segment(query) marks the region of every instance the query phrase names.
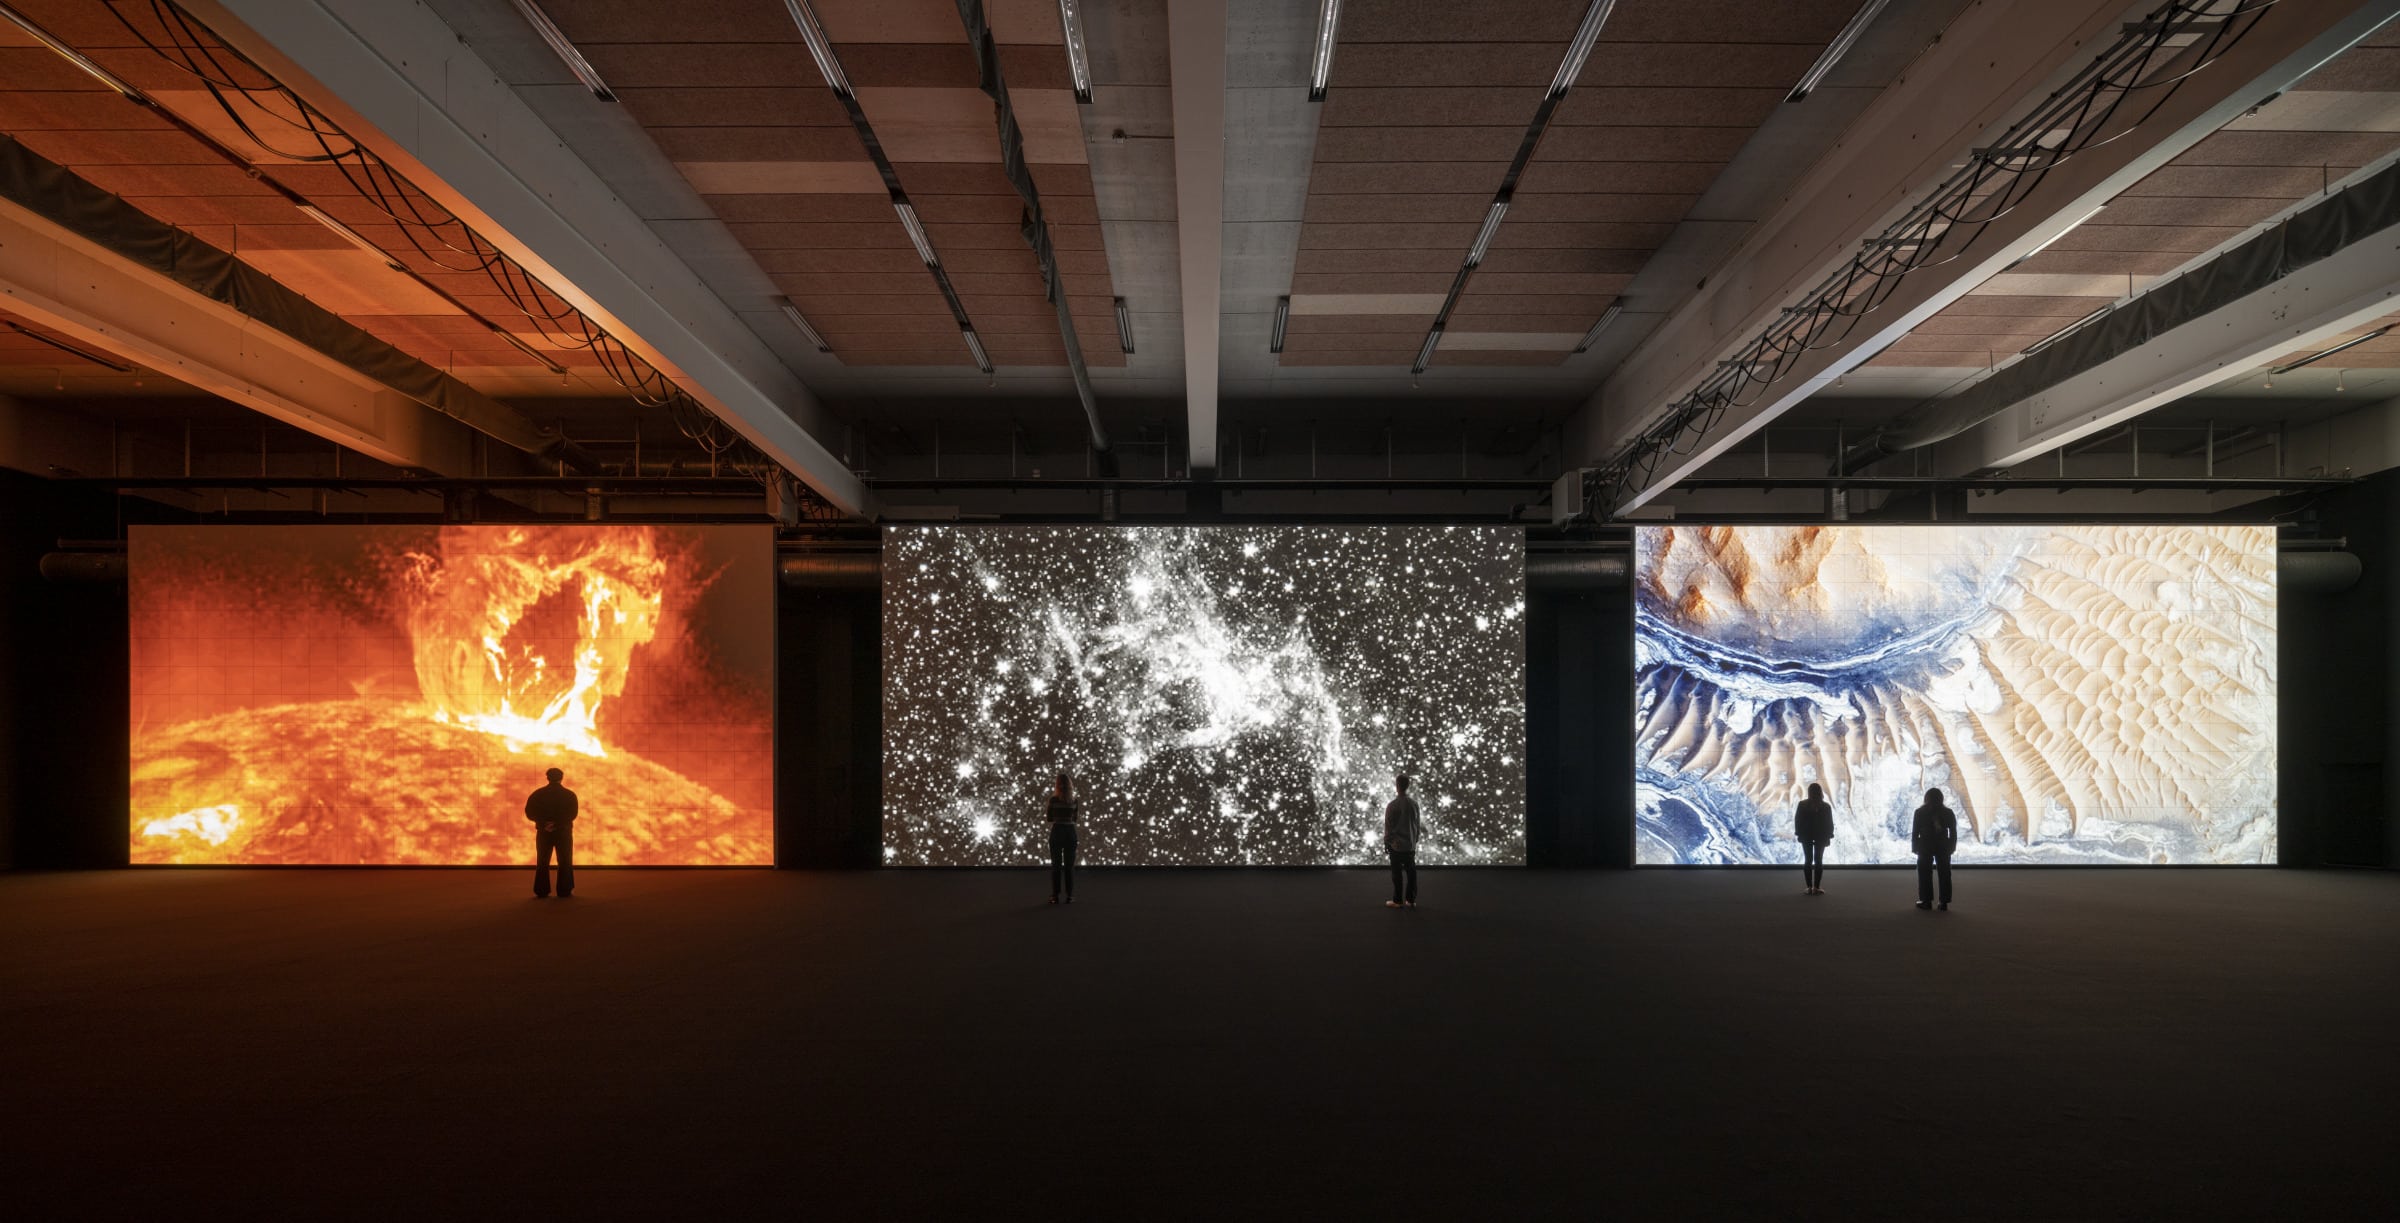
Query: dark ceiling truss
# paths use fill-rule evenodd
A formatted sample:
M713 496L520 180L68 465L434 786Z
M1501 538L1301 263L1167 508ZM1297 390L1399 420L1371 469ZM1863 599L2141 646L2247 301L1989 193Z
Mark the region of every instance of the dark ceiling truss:
M1593 471L1594 487L1612 507L1648 485L1664 458L1691 454L1707 439L1729 409L1755 403L1768 387L1788 376L1804 354L1844 344L1861 319L1885 304L1909 273L1966 257L1990 224L2012 213L2068 158L2139 128L2186 81L2225 55L2278 0L2169 0L2140 21L2124 24L2117 39L2067 83L2007 129L1993 146L1974 150L1967 162L1793 306L1664 413L1660 419Z
M1034 252L1043 275L1047 300L1053 305L1074 387L1086 417L1092 448L1105 454L1110 442L1103 426L1059 270L1050 230L1025 155L1023 135L1003 77L998 52L980 0L956 0L956 6L978 63L980 87L994 102L1002 171L1023 202L1019 231ZM1124 331L1122 298L1117 299L1122 343L1130 353L1129 332ZM1067 23L1068 37L1078 37L1072 21ZM1079 100L1089 101L1088 88L1079 93Z
M112 5L104 6L143 46L198 80L229 121L260 149L291 161L334 166L362 198L394 224L417 255L441 271L481 273L552 349L591 352L600 371L639 404L667 409L678 430L717 460L757 480L770 478L780 469L648 362L535 277L252 60L233 49L172 0L149 0L149 10L164 34L163 41ZM329 216L220 141L137 94L128 94L247 170L326 226L387 261L563 378L566 369L498 323L476 311ZM278 132L288 149L268 135Z

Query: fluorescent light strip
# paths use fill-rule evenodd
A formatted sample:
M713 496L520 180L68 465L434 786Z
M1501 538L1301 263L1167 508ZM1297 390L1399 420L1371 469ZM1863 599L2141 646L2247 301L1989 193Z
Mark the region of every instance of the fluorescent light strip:
M1466 267L1476 267L1481 263L1494 236L1510 205L1509 199L1504 196L1494 201L1466 258Z
M1322 101L1326 95L1330 76L1330 67L1336 38L1341 0L1323 0L1311 58L1310 87L1308 97L1309 101Z
M2030 356L2064 338L2110 311L2115 304L2111 304L2103 306L2033 343L2022 350L2020 355Z
M786 0L787 8L828 86L840 97L851 98L853 91L825 33L807 0Z
M809 323L795 305L787 299L781 303L780 308L792 325L820 352L831 352L831 347Z
M53 52L64 58L81 70L128 99L148 105L148 100L132 86L49 34L46 30L6 5L0 5L0 20L5 20Z
M1579 354L1585 352L1591 347L1606 328L1622 313L1623 307L1619 304L1613 304L1607 308L1572 351Z
M938 258L920 221L911 204L904 199L895 198L892 202L894 208L923 262L929 267L940 267Z
M1284 349L1290 307L1290 297L1286 295L1278 298L1273 321L1270 351L1279 355Z
M2270 374L2277 375L2284 374L2332 356L2357 345L2382 337L2400 324L2388 325L2321 351L2313 355L2270 370Z
M988 374L994 372L994 366L975 331L970 328L962 328L961 333L981 372Z
M1088 104L1092 101L1091 80L1088 58L1079 16L1076 0L1058 0L1065 47L1070 67L1073 90L1078 103Z
M1890 0L1867 0L1808 70L1787 97L1786 102L1799 102L1806 98L1849 51Z
M347 241L361 249L378 257L392 270L406 273L409 269L395 258L346 225L313 205L298 204L299 210Z
M1425 371L1443 333L1443 329L1438 326L1429 331L1412 368L1412 374L1420 374Z
M515 7L542 39L565 64L572 74L599 100L613 102L618 100L588 61L534 0L511 0Z
M12 331L36 342L116 372L126 374L137 372L136 367L106 358L67 341L24 326L12 320L0 319L0 324Z
M1134 353L1135 349L1130 326L1130 320L1125 298L1118 296L1113 301L1116 323L1120 338L1121 350L1124 354L1130 355Z
M1592 0L1574 38L1550 87L1547 97L1554 101L1563 97L1573 86L1617 0Z

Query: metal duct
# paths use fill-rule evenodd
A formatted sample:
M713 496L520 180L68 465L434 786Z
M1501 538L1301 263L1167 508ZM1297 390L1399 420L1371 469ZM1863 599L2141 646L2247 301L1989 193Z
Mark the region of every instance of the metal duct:
M1630 556L1621 552L1577 552L1573 553L1531 553L1526 560L1526 582L1529 588L1554 589L1616 589L1625 587L1629 580Z
M805 553L786 555L779 559L779 579L785 587L797 589L832 590L874 590L880 586L882 567L880 554L875 552L851 553Z
M2353 553L2342 551L2283 551L2278 555L2277 578L2279 591L2306 594L2328 594L2346 592L2357 584L2363 573L2362 561Z
M56 584L123 584L127 576L127 556L121 552L52 552L42 556L37 566L43 579Z

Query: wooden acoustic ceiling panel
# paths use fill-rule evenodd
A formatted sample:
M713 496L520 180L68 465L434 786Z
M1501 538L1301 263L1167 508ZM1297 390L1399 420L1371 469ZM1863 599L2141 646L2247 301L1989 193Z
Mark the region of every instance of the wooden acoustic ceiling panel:
M1989 370L2080 319L2245 236L2254 226L2309 200L2363 167L2380 163L2400 150L2400 35L2386 30L2341 54L2287 91L2226 126L2137 183L2057 241L1922 323L1867 362L1872 367L1952 371L1963 377ZM2361 357L2381 357L2376 341L2357 349Z
M236 101L238 123L193 74L155 49L169 44L169 32L148 0L11 0L14 7L182 120L235 150L246 164L233 163L159 112L127 100L10 26L0 24L0 131L158 219L233 254L354 325L492 396L609 396L622 393L587 348L554 345L467 255L430 243L420 252L392 215L398 201L378 201L362 188L363 178L333 165L300 160L326 151L310 135L268 111ZM258 176L269 175L363 237L383 254L365 251L304 213ZM232 83L259 90L270 84L193 27L217 57L209 70L230 72ZM542 353L539 361L493 330L494 323ZM416 276L393 270L384 255L408 265Z
M887 189L839 98L826 85L782 0L747 0L702 6L663 6L632 0L550 0L547 9L768 276L798 306L844 364L856 366L973 366L950 310L891 207ZM998 366L1064 366L1065 351L1037 262L1019 229L1021 203L1003 175L993 102L984 94L955 4L942 0L818 0L814 5L857 98L985 347ZM1093 366L1121 366L1110 279L1055 2L1013 0L986 5L1086 360Z
M1435 365L1558 365L1650 259L1853 12L1855 0L1621 0L1524 172L1486 258L1461 293ZM1587 9L1582 0L1505 0L1462 6L1423 0L1354 0L1346 2L1320 127L1294 279L1283 364L1387 366L1411 364Z

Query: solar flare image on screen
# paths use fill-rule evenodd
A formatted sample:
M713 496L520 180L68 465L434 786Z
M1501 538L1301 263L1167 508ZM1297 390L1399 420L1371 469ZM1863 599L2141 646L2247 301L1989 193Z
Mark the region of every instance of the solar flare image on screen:
M135 526L129 540L132 707L131 860L138 864L325 865L460 865L528 862L533 842L522 804L555 765L581 800L574 838L578 865L762 865L772 863L772 559L769 527L578 525L409 527Z
M1413 774L1426 828L1421 862L1515 864L1525 858L1522 532L1484 527L993 527L890 528L884 544L885 860L896 865L1028 865L1047 861L1046 797L1056 772L1072 773L1080 803L1080 858L1086 864L1298 865L1383 863L1382 812L1398 772Z
M1682 526L1637 528L1634 575L1637 862L1652 864L1797 863L1792 810L1811 782L1823 785L1837 822L1828 862L1911 862L1910 819L1926 788L1940 788L1960 819L1960 863L2256 864L2276 861L2276 532L2273 526L2082 525L2066 526Z

